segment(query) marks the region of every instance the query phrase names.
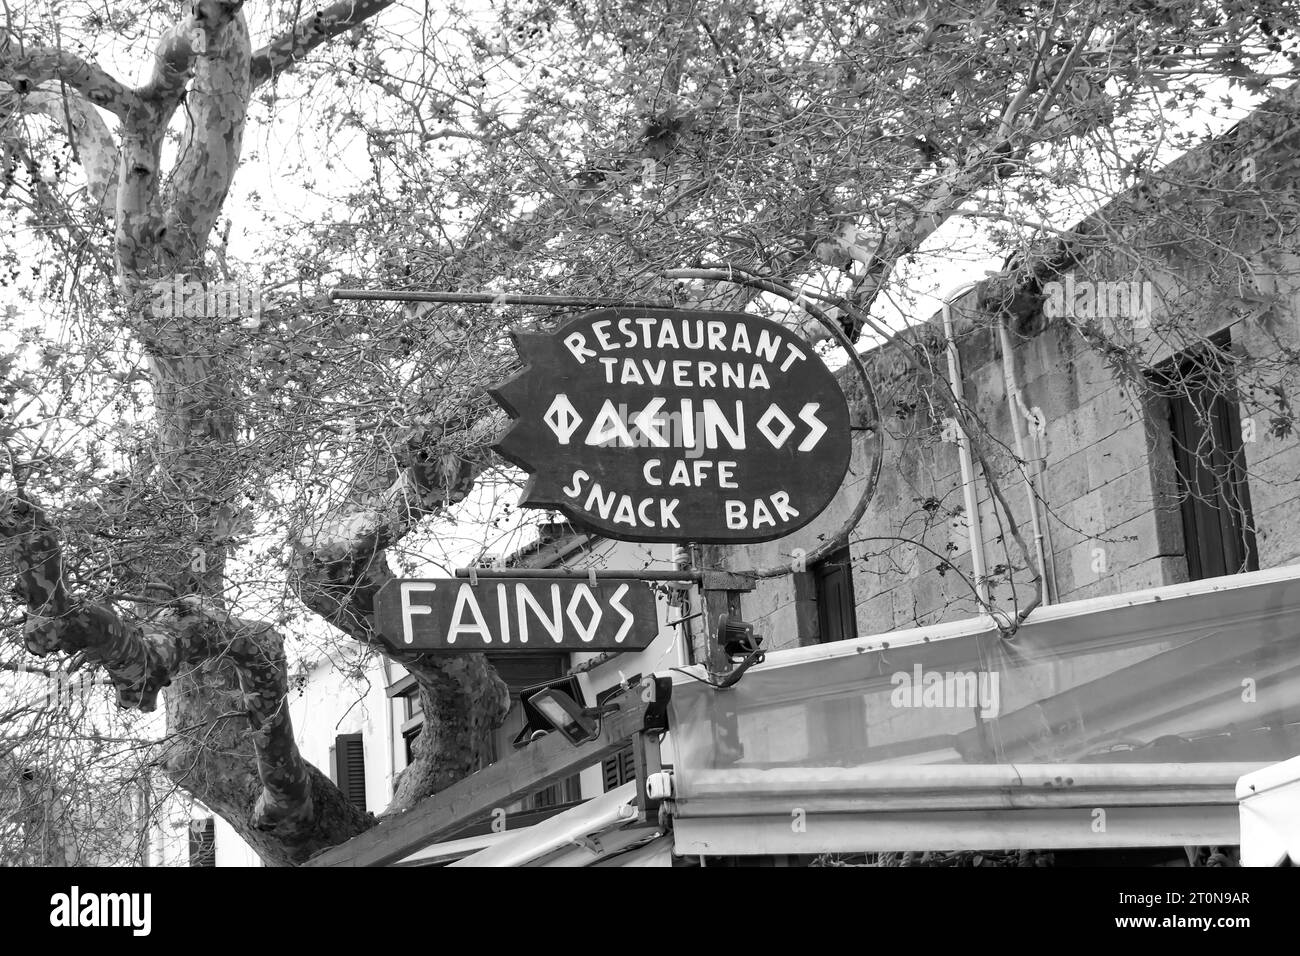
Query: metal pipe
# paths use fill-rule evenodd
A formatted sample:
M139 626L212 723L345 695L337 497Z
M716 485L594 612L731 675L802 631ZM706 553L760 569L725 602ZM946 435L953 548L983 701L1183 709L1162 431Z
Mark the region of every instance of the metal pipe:
M720 796L733 784L736 791L758 795L773 791L785 794L814 793L828 797L843 793L922 791L936 794L956 787L967 791L992 790L1003 791L1051 789L1058 793L1086 791L1091 788L1170 787L1233 788L1240 777L1269 764L1263 761L1184 763L1044 763L895 765L885 764L824 767L808 766L764 768L762 782L744 772L724 769L690 768L698 797Z
M1040 490L1027 464L1023 423L1021 418L1025 408L1016 374L1014 356L1006 316L1000 316L998 322L999 340L1002 353L1003 372L1011 420L1015 452L1026 488L1041 584L1041 603L1046 606L1055 600L1055 584L1054 575L1049 573L1045 552L1043 523L1040 517Z
M696 624L692 622L704 617L696 587L680 589L672 598L670 603L682 613L680 633L673 636L678 643L678 667L684 667L696 664L696 645L695 636L701 628L707 633L707 623ZM680 572L691 572L693 568L692 550L689 542L675 545L673 552L673 565Z
M968 436L962 420L959 416L956 422L959 458L962 479L964 505L967 513L973 574L976 590L984 604L989 604L989 591L986 573L986 559L978 508L978 499L974 485L974 468ZM946 346L950 388L958 406L965 406L964 389L958 349L956 344L951 315L951 302L971 289L974 284L968 284L945 298L942 304L942 320Z
M472 570L475 577L488 579L517 578L554 579L588 581L592 572L565 569L503 568L457 568L454 573L457 578L469 578ZM645 570L595 571L596 581L648 581L671 582L700 582L703 578L703 572L690 570Z
M867 406L866 415L871 425L856 429L873 432L871 440L879 446L870 455L870 462L855 505L833 535L825 538L803 559L809 566L820 561L845 544L861 521L877 487L883 459L883 433L875 390L859 352L838 323L803 293L769 279L758 277L741 268L738 276L729 269L690 269L671 269L662 275L669 279L695 278L731 283L775 294L797 305L817 322L844 351L859 376L863 390L862 399ZM757 580L781 576L791 572L789 562L745 572Z
M503 305L562 306L599 308L613 307L669 309L678 307L673 301L664 299L634 300L611 297L548 295L509 293L476 293L409 290L386 290L336 289L329 292L329 300L387 301Z

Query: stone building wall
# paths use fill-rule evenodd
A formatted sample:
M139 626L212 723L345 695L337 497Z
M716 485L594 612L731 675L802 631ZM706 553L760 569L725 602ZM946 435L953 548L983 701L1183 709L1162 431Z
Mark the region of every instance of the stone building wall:
M1157 266L1143 264L1156 292L1150 314L1127 330L1122 351L1100 347L1094 324L1071 317L1045 318L1040 303L1027 310L999 308L987 284L954 302L953 316L964 372L966 398L986 430L979 443L1032 555L1034 546L1026 489L1016 464L997 322L1010 323L1015 371L1027 408L1041 412L1044 428L1037 440L1031 434L1028 457L1043 455L1041 494L1055 601L1069 601L1177 583L1188 578L1166 403L1134 381L1187 346L1226 329L1244 368L1236 382L1260 568L1274 567L1300 560L1300 440L1291 424L1289 401L1300 364L1300 246L1286 220L1271 225L1244 200L1235 207L1198 201L1196 189L1179 183L1180 170L1193 170L1217 182L1237 168L1238 155L1264 136L1249 125L1179 161L1166 178L1159 206L1122 196L1093 219L1156 248L1170 231L1187 230ZM864 356L879 401L882 440L879 479L869 506L851 539L858 635L867 636L979 614L970 586L971 559L957 450L933 376L947 376L939 316L893 343ZM739 571L789 563L792 573L764 580L741 600L743 611L775 649L819 642L813 577L798 560L841 526L869 479L874 433L855 431L853 461L842 492L823 515L798 534L760 546L708 549L712 563ZM992 601L1010 614L1032 597L1030 571L984 481L976 480ZM1293 158L1300 150L1293 106L1262 119L1270 146L1255 159L1269 190L1294 189ZM1102 242L1055 277L1094 281L1134 275ZM846 390L853 396L852 373L845 373Z

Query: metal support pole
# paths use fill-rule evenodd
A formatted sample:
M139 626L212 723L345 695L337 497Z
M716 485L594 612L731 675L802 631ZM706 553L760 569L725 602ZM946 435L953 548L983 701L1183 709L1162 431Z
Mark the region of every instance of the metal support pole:
M677 307L673 301L664 299L634 300L611 297L550 295L511 293L476 293L411 290L390 290L334 289L329 294L330 300L423 302L432 303L602 308L613 307L670 309Z
M576 570L545 568L473 568L457 568L454 573L457 578L467 578L473 576L484 579L502 578L576 580L587 581L593 576L590 570ZM625 570L595 571L596 581L645 581L692 583L702 581L705 575L697 570L674 571L648 569L644 570Z

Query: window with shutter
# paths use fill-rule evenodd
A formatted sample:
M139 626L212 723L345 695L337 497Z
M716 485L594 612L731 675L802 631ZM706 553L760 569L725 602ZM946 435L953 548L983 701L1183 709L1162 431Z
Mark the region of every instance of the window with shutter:
M509 689L512 701L518 701L520 689L562 677L566 674L569 664L568 653L544 652L505 653L485 655Z
M509 690L512 707L506 721L494 736L490 763L499 753L510 752L512 739L523 727L522 707L519 702L520 690L565 676L569 667L570 657L567 652L514 652L485 655ZM553 784L521 801L520 809L526 811L546 809L581 800L580 776L576 774Z
M1153 382L1168 401L1168 420L1188 575L1191 581L1258 569L1258 559L1233 374L1223 358L1231 344L1226 333L1212 340L1215 348L1184 354L1153 375Z
M189 829L189 867L215 867L215 818L192 819Z
M850 548L846 546L833 552L811 569L815 584L819 641L824 643L848 640L858 637L856 609ZM862 696L835 696L819 702L810 709L810 747L829 762L853 761L866 744L866 710Z
M335 781L348 801L361 810L366 810L366 797L364 747L361 733L337 735L334 749Z
M820 642L828 642L851 639L857 637L857 624L850 552L847 546L830 554L813 568L816 585L816 597Z

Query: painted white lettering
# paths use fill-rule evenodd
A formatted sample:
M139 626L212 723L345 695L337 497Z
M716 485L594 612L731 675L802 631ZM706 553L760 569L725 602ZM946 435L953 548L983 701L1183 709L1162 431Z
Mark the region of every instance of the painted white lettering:
M704 322L696 321L682 321L682 343L685 348L695 350L703 349L705 339ZM695 333L692 341L691 331Z
M806 354L788 342L787 346L789 353L785 361L780 368L781 372L785 373L795 361L806 359Z
M632 320L628 318L623 318L618 321L617 325L619 332L624 336L624 347L630 348L636 346L638 340L636 331L633 328Z
M615 492L611 491L607 500L603 498L601 484L594 483L584 506L584 510L591 512L595 503L597 513L604 519L608 520L612 514L617 496Z
M538 620L555 643L561 643L563 638L562 604L559 584L550 584L551 611L548 613L533 595L528 586L523 583L516 583L517 620L520 643L527 643L529 637L528 612L531 608L534 617Z
M582 485L583 481L588 480L591 476L584 470L576 470L573 474L570 486L562 488L563 493L568 497L576 499L581 493Z
M573 435L582 423L582 419L566 394L557 394L542 419L552 430L560 445L567 445Z
M580 583L575 588L566 608L568 619L581 640L588 643L594 639L604 612L586 583ZM585 601L590 609L590 617L585 626L581 620L578 606L580 601Z
M411 593L418 590L431 592L436 589L436 585L432 584L413 582L403 582L399 589L404 643L409 644L413 642L413 616L432 614L432 606L411 603Z
M775 362L780 351L781 340L770 331L764 330L760 332L755 354L764 360L770 362Z
M602 349L608 351L615 347L608 337L608 331L611 324L610 320L603 320L593 324L591 329Z
M660 528L666 528L670 525L675 528L680 528L681 526L675 517L674 513L677 507L680 503L680 499L673 499L667 502L663 499L659 499L660 515Z
M663 419L657 418L666 401L663 397L655 397L633 418L632 424L638 431L654 447L668 447L669 443L662 430Z
M724 341L726 333L726 323L714 320L707 323L708 348L711 350L721 351L725 351L727 347Z
M743 402L735 401L735 410L736 414L734 428L730 421L726 418L717 402L711 399L705 399L702 404L705 434L705 447L711 450L721 447L718 438L720 432L724 433L731 450L742 450L746 449Z
M634 443L631 436L618 411L608 398L603 404L597 417L585 439L585 444L589 446L601 445L613 440L616 447L633 447Z
M731 347L731 351L748 353L752 352L751 344L749 339L747 327L742 324L737 324L734 328Z
M498 613L498 621L500 629L499 639L502 644L510 644L511 632L509 618L509 607L507 595L507 588L505 584L497 583L496 590Z
M565 338L564 343L576 360L581 364L585 363L586 358L597 356L597 351L586 347L586 336L579 332L574 332Z
M619 501L613 519L614 523L619 523L626 524L632 527L636 527L636 517L633 505L632 500L629 496L624 494L619 497Z
M490 644L492 639L471 585L465 583L460 585L451 617L451 624L447 632L445 640L447 645L454 645L461 634L480 635L484 644ZM464 623L464 617L467 610L472 618L472 622Z
M799 413L799 418L810 426L810 432L797 447L799 451L810 451L826 433L828 429L826 425L818 419L816 413L820 407L820 403L807 403Z
M614 592L609 601L610 608L615 611L622 617L623 621L614 637L614 643L622 643L634 624L634 617L622 602L630 587L627 583L622 583Z

